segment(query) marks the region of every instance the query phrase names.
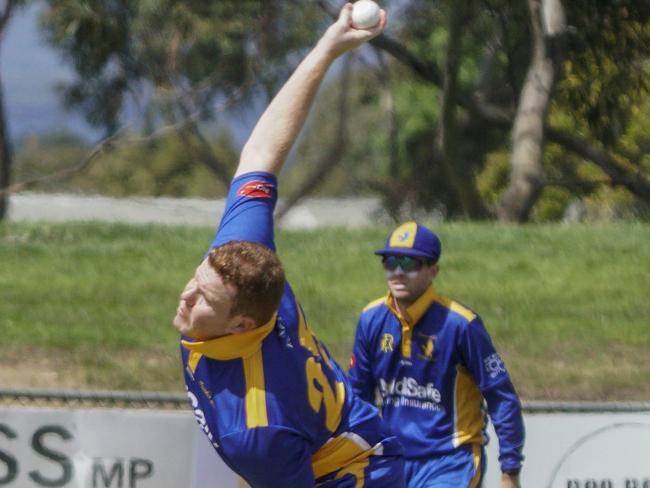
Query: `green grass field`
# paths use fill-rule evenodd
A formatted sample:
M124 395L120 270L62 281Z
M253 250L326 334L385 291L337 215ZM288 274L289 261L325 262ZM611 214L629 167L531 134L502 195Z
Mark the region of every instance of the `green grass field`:
M435 225L443 243L441 273L435 284L439 292L463 302L480 313L507 365L523 399L610 400L650 400L650 225L637 224L518 226L460 223ZM166 390L183 391L176 334L171 324L179 293L212 238L212 229L91 223L47 224L5 224L0 227L0 384L16 387L46 387ZM386 293L383 273L372 251L382 245L388 228L356 230L280 231L276 240L289 277L313 328L343 365L347 363L358 312L367 302Z

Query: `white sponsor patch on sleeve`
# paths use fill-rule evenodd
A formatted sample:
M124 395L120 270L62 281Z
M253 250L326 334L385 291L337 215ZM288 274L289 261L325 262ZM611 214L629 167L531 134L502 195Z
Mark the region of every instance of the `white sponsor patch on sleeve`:
M506 373L505 365L498 353L494 353L484 359L484 365L487 372L492 380L500 374Z

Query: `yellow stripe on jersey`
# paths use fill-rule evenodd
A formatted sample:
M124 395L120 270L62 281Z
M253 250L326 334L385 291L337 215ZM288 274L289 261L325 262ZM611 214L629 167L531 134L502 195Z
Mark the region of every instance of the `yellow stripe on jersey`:
M431 306L438 296L433 287L429 287L422 294L413 304L408 307L406 314L412 324L417 323Z
M438 295L435 297L435 301L454 312L460 315L470 322L476 318L476 314L474 312L460 304L448 298L443 296Z
M243 363L246 389L245 399L246 407L246 420L248 428L263 427L268 426L264 372L262 357L262 351L258 349L257 353L242 359Z
M322 369L322 363L316 361L316 357L309 357L305 363L309 404L316 413L320 412L321 408L325 408L326 427L330 432L334 432L338 427L341 421L342 415L341 415L345 399L345 385L341 382L335 382L335 390L331 387L329 382ZM318 387L314 386L318 383Z
M369 458L364 459L347 466L339 471L334 479L340 479L349 474L355 477L355 488L363 488L365 484L365 470L369 463Z
M482 441L482 432L484 425L484 420L481 407L482 397L479 389L468 370L459 364L457 368L456 383L454 389L454 401L455 405L454 412L454 426L453 443L454 447L469 443L475 443L480 444Z
M375 451L374 447L370 446L362 437L353 433L347 432L331 439L316 452L311 458L314 475L317 478L336 471L349 468L354 471L344 471L356 475L359 482L358 468L361 468L361 474L363 474L363 470L368 463L368 459Z
M437 300L437 295L433 287L429 287L403 314L398 309L393 298L390 294L384 299L386 304L400 322L402 331L401 344L402 356L409 359L412 355L412 334L413 328L426 312L432 303Z
M405 317L398 308L390 292L383 300L389 309L399 321L401 325L401 347L402 357L407 358L411 358L412 330L412 324L408 312Z
M195 373L199 361L203 356L203 354L196 351L190 351L187 363L192 373Z
M374 300L369 303L364 307L362 311L364 312L370 309L380 305L383 304L388 303L387 296L382 297Z
M481 460L482 450L480 445L474 443L473 448L473 461L475 470L475 474L470 483L469 488L476 488L481 478Z
M298 308L299 322L298 333L299 331L299 339L301 346L302 346L311 352L312 355L316 356L320 356L320 349L318 346L315 338L309 329L306 323L304 315L300 307L296 304Z
M437 295L433 287L429 287L406 311L403 318L400 317L400 321L402 325L402 349L403 357L408 358L412 357L412 336L413 328L419 321L436 299Z

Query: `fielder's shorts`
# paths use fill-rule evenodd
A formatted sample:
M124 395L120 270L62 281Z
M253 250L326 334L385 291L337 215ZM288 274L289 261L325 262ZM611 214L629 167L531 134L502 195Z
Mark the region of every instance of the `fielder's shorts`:
M451 453L430 458L405 459L404 468L407 488L480 488L485 470L486 464L486 459L483 447L476 445L464 445Z

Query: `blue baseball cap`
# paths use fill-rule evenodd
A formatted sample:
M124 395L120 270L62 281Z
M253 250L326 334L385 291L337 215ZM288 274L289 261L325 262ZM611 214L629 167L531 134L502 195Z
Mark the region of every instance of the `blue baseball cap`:
M375 254L380 255L404 255L422 257L437 262L441 253L441 243L437 235L427 228L412 221L400 225L387 238L384 248L376 251Z

